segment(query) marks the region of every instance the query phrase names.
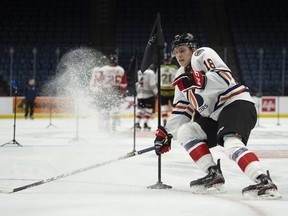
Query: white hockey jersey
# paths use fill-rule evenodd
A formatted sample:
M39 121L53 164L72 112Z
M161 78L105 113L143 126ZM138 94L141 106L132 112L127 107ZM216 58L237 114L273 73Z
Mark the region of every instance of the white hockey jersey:
M121 90L124 93L126 93L127 83L126 75L124 70L120 65L114 66L107 65L100 68L96 67L92 70L90 82L90 90L96 93L103 90L107 90L110 88Z
M204 117L209 117L217 121L220 113L224 107L236 100L242 100L254 102L249 92L248 87L237 83L233 78L230 70L215 51L212 49L207 47L203 47L196 50L192 55L191 64L193 71L204 71L206 78L206 84L204 89L195 89L185 92L181 92L176 86L175 91L175 95L173 103L174 107L166 125L167 130L172 134L175 139L177 139L177 131L180 126L185 123L191 121L193 113L195 109ZM177 77L184 72L184 68L180 66L176 76Z
M126 75L124 69L120 66L118 65L114 66L106 65L101 68L101 71L103 71L104 78L104 82L108 84L107 85L115 87L115 88L126 89L127 85Z
M156 96L158 92L156 79L156 75L153 70L148 69L142 73L139 69L138 74L137 91L137 98L144 99L154 96Z
M103 72L101 72L101 68L99 67L94 67L91 72L91 76L89 86L89 90L94 93L100 92L99 91L99 90L101 86L97 84L100 82L99 81L103 79Z
M161 92L160 96L173 96L174 94L174 86L172 86L172 82L173 82L176 76L177 71L178 69L176 65L161 65L160 67L161 75L160 73L161 81L161 86L160 84Z

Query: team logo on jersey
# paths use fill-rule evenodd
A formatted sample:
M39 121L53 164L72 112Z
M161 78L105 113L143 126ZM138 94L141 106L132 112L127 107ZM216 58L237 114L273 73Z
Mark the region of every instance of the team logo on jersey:
M199 55L206 50L203 49L199 49L195 51L194 54L195 56L199 56Z
M206 109L208 108L208 105L204 103L204 100L202 96L196 93L191 90L190 90L188 94L189 101L199 113L201 113Z
M204 105L198 108L198 112L201 113L206 109L209 107L207 106L209 105L205 104Z
M198 107L201 107L203 105L204 101L201 95L194 93L196 99L198 104Z

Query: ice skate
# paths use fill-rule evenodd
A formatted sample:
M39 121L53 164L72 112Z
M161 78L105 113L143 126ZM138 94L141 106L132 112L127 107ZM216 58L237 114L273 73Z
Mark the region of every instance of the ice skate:
M149 127L147 123L144 123L144 125L143 129L147 131L150 131L151 129L150 125Z
M136 131L141 131L141 127L139 123L135 123L134 127Z
M220 159L218 159L217 164L217 165L209 167L208 170L208 174L202 178L195 180L190 182L190 187L194 193L219 193L224 192L224 188L223 186L225 182L225 180L222 174L222 172L220 168Z
M247 199L279 199L282 197L281 194L279 194L277 187L273 182L271 179L269 172L270 171L267 171L267 175L265 174L260 175L257 179L259 182L258 184L252 185L249 186L244 188L242 191L243 196Z

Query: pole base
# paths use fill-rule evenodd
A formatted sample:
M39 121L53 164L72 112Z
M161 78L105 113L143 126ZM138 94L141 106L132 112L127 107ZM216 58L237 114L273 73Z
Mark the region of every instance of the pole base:
M70 143L73 142L71 143L82 142L86 142L86 140L78 137L78 136L75 137L68 142Z
M151 189L171 189L172 187L172 186L161 183L163 182L158 182L154 185L149 186L146 188Z
M48 127L53 126L54 128L58 128L53 124L51 123L45 128L50 128Z
M0 146L2 147L6 145L16 144L18 147L22 147L22 145L15 140L14 138L13 140L9 142L2 145Z

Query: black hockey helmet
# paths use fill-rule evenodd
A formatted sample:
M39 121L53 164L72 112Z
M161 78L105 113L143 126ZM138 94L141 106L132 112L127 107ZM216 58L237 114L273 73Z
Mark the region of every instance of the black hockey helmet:
M171 53L167 52L169 53L165 53L164 56L164 61L168 62L172 60L172 58Z
M172 50L173 52L175 48L179 46L185 45L192 49L192 48L196 48L197 50L198 46L198 42L194 36L190 33L184 33L181 35L177 35L174 37L174 41L171 44Z
M117 58L116 54L110 54L109 56L109 60L110 64L117 64Z

